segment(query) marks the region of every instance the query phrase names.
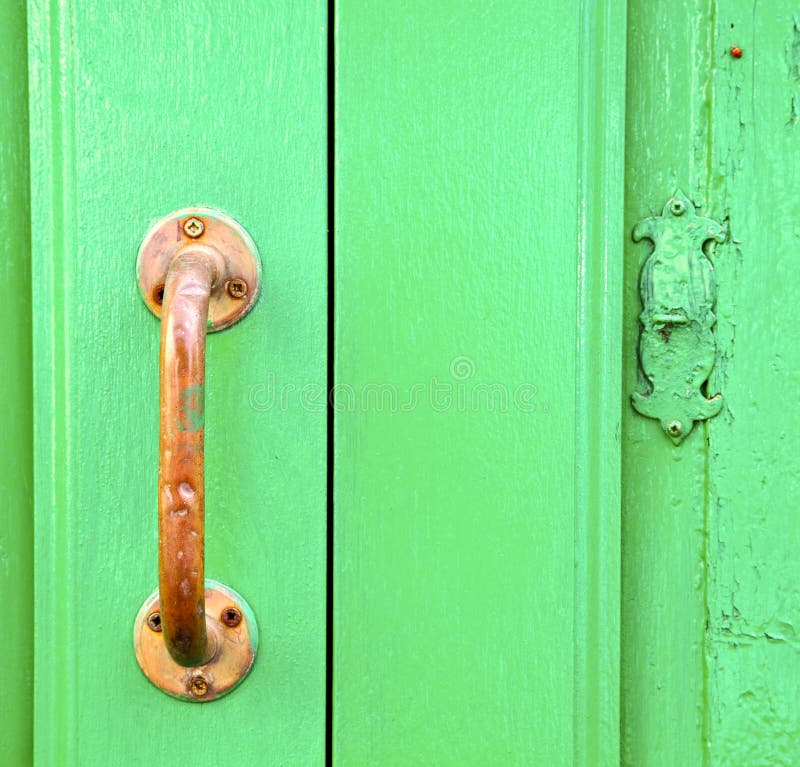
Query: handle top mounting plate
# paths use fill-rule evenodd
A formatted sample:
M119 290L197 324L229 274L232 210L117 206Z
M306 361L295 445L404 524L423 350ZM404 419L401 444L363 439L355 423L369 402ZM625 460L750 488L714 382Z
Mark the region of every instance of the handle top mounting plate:
M160 317L164 286L169 265L178 253L194 245L213 248L218 254L221 271L213 285L209 304L208 333L229 327L244 317L254 305L259 295L261 283L261 263L255 244L245 229L224 213L210 208L190 207L170 213L152 226L140 246L137 265L139 287L146 305L156 316Z

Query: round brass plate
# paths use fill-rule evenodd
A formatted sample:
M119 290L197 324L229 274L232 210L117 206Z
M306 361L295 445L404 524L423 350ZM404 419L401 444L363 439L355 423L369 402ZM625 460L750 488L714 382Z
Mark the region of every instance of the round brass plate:
M138 256L137 271L140 291L147 306L157 316L161 316L161 298L169 264L178 252L187 246L197 244L216 248L224 264L224 269L213 286L209 306L209 332L226 328L243 318L255 304L260 290L261 264L255 244L245 230L235 221L221 212L207 208L187 208L170 214L159 221L152 227L141 244Z
M251 610L242 597L234 591L212 580L205 580L206 622L209 639L215 650L210 660L201 666L188 668L180 665L173 660L166 647L159 619L159 596L157 590L145 601L137 616L134 628L134 641L137 660L146 677L161 690L173 696L192 702L207 702L225 695L243 680L254 663L258 642L257 627Z

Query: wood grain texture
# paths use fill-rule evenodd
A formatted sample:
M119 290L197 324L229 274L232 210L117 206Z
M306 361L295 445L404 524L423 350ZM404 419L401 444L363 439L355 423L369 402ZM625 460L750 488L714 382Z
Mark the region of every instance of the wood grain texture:
M321 3L274 3L267 9L236 2L157 2L144 7L107 2L76 3L36 0L31 5L30 30L36 436L36 759L41 765L151 765L155 755L174 764L319 764L323 763L325 667L325 414L294 397L270 402L277 383L324 388L326 376L325 11ZM206 413L206 573L242 592L254 609L262 634L261 652L246 684L226 698L200 707L172 700L148 684L133 655L132 624L138 608L157 582L158 324L138 295L134 271L137 246L153 221L178 207L205 204L225 209L249 230L261 251L265 272L261 302L242 324L208 339Z
M714 151L711 176L717 208L729 221L730 239L717 259L720 355L715 385L725 393L727 408L710 426L709 477L707 646L709 763L715 767L800 765L800 529L797 520L800 477L800 412L795 401L800 382L800 340L796 307L800 291L797 275L797 252L800 245L800 201L797 184L800 173L800 25L797 4L782 0L765 3L725 0L718 5L715 28ZM738 61L727 54L731 45L739 45L744 53Z
M550 7L534 4L391 3L375 5L343 0L337 10L335 385L334 763L340 765L443 765L617 764L619 447L618 442L619 277L621 232L624 6L563 2Z
M32 759L33 731L33 502L30 230L26 51L27 43L25 2L16 0L0 4L0 197L3 213L0 217L0 278L5 289L0 308L0 325L3 329L2 358L2 391L5 405L0 409L0 508L0 598L6 618L3 630L3 656L0 665L0 688L6 701L0 736L1 761L10 765L29 765Z

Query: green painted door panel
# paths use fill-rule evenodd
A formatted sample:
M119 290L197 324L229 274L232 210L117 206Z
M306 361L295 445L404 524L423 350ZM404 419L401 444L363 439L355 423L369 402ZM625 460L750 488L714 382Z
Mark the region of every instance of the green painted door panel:
M374 3L340 0L336 19L335 392L333 763L342 767L377 765L618 765L619 372L621 299L622 194L625 15L623 3Z
M318 765L324 762L325 675L326 417L294 399L271 405L275 379L324 388L326 377L326 11L323 3L162 2L146 3L33 1L30 8L31 140L34 346L36 550L35 751L37 765ZM242 222L257 243L265 266L262 299L242 324L208 338L206 416L206 574L240 591L254 609L263 639L255 668L240 690L203 707L172 700L149 684L136 665L132 641L133 620L144 599L157 586L158 324L137 293L135 262L138 245L154 220L182 206L216 205Z

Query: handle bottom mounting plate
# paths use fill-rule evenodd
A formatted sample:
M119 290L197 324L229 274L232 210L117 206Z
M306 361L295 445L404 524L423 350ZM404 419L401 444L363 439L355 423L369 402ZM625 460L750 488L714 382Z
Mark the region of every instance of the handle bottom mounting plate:
M160 627L159 594L157 588L145 601L137 616L134 626L134 641L137 660L145 676L157 687L172 696L192 702L207 702L220 697L231 691L247 676L254 662L258 645L258 632L256 623L249 605L238 593L215 581L205 579L206 621L208 636L215 645L214 655L205 663L195 667L182 667L169 654Z

